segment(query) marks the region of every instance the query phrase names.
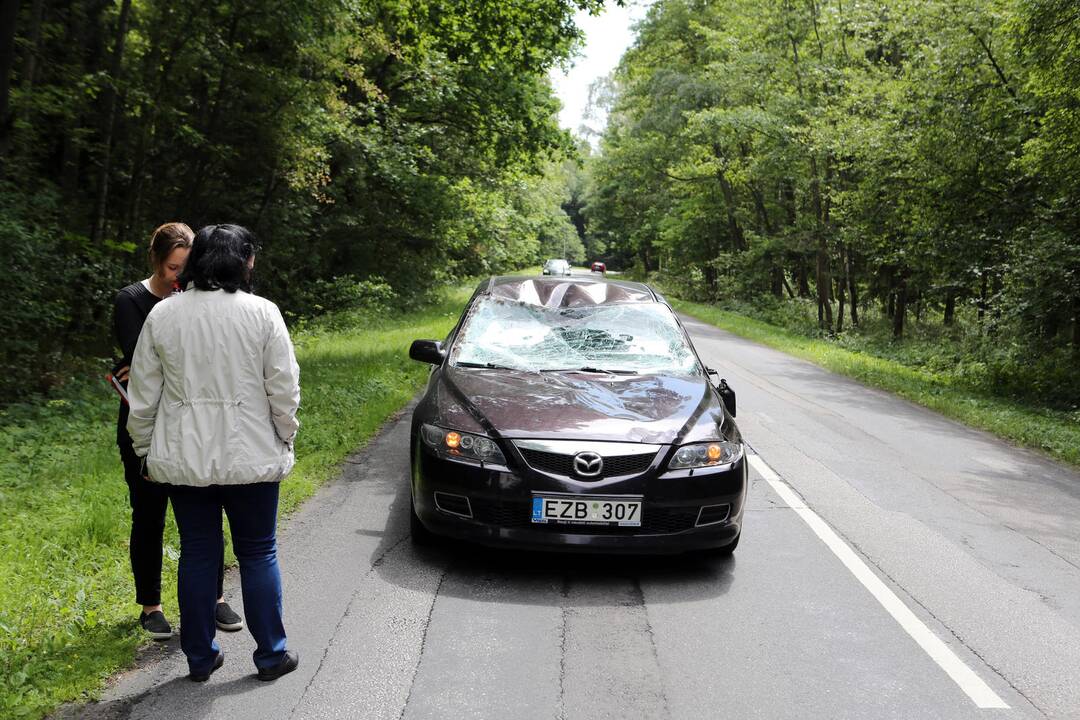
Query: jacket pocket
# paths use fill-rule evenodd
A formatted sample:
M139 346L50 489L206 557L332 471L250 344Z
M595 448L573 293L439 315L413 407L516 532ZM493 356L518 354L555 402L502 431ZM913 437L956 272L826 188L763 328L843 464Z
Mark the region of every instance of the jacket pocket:
M237 454L242 451L243 443L241 438L239 413L240 399L203 399L197 398L183 401L181 412L182 452L190 464L201 465L205 463L220 470L226 469L237 460Z

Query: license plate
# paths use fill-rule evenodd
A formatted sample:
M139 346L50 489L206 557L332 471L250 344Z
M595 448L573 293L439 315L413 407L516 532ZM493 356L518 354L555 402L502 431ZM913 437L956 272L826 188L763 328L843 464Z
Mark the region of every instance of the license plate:
M606 525L637 527L641 525L642 504L640 500L631 500L608 498L575 498L533 497L531 521L535 523Z

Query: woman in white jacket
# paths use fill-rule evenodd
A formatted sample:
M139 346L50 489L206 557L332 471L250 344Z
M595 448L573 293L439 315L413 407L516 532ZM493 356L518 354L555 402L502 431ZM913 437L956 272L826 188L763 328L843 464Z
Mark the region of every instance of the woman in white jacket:
M127 426L136 455L144 458L148 479L168 485L181 540L178 585L182 648L187 656L191 680L203 681L223 663L223 654L215 640L216 573L221 551L221 511L227 513L240 569L245 618L257 645L253 658L261 680L272 680L296 668L299 656L286 647L275 533L279 483L293 467L293 443L298 429L299 371L287 329L275 304L250 293L256 243L250 231L236 225L215 225L199 230L180 280L188 291L158 303L148 315L133 357L129 381L130 414Z

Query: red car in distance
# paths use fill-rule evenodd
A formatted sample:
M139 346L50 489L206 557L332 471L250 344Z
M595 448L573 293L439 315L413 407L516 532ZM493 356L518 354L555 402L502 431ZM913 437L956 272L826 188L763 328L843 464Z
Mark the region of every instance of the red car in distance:
M606 274L606 265L602 262L596 261L591 264L591 272L598 272L602 274Z

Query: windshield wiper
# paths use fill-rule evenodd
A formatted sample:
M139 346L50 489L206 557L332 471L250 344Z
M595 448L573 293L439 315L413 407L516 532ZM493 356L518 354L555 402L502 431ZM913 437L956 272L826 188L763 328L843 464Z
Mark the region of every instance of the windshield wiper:
M490 369L514 370L518 369L507 366L500 365L489 362L480 363L464 361L459 361L455 363L455 367L477 368Z
M635 374L637 371L618 369L607 369L589 366L572 368L551 368L539 370L541 372L580 372L610 374Z

